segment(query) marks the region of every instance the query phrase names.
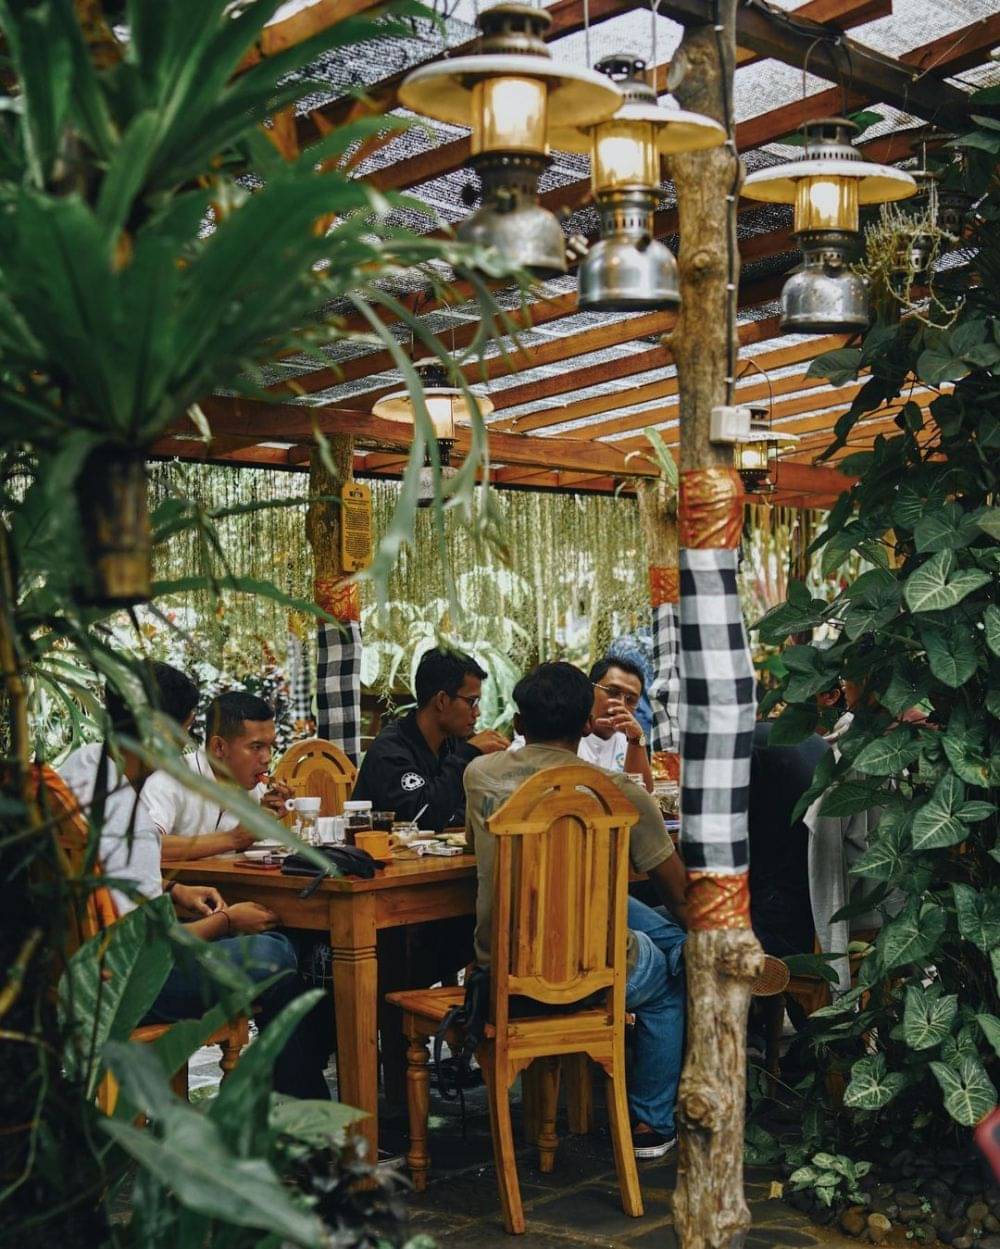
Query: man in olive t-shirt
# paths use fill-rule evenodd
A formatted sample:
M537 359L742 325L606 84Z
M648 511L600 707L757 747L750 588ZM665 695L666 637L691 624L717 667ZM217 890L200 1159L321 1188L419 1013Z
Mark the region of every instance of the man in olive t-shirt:
M526 779L547 768L582 762L576 755L580 737L589 732L594 691L583 672L568 663L544 663L519 682L513 694L518 710L514 729L523 734L527 744L518 752L501 752L473 760L465 770L466 818L477 860L476 960L480 966L489 967L495 854L495 841L485 822ZM663 952L644 931L628 931L626 1005L636 1018L629 1092L635 1152L642 1159L662 1156L675 1145L674 1106L680 1074L684 1025L683 972L671 969ZM684 916L684 871L666 830L657 804L645 790L619 773L593 768L612 780L635 805L640 817L631 830L629 852L632 867L648 874L663 900L682 921Z

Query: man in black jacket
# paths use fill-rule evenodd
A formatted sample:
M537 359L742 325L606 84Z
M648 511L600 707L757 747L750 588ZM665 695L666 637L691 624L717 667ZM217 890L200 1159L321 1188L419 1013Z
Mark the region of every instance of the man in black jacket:
M478 756L508 749L509 741L491 730L474 733L483 681L488 675L470 656L433 648L422 657L415 677L416 710L384 727L368 750L356 780L352 797L356 800L370 799L375 810L392 810L400 821L413 819L425 808L418 821L421 827L437 831L465 823L464 771L469 762Z

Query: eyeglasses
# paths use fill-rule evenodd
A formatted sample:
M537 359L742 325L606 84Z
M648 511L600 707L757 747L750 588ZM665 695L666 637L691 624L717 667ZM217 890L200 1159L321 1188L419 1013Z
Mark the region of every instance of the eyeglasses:
M639 704L641 696L615 685L607 685L596 682L592 682L595 688L603 690L613 699L623 702L626 707L634 710Z
M471 709L476 709L479 707L481 700L481 696L468 696L457 694L452 697L466 702Z

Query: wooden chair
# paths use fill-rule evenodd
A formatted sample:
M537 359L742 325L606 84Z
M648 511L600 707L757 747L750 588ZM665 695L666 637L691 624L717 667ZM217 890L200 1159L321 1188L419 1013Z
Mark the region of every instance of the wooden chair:
M496 839L489 1021L478 1057L486 1084L504 1225L509 1233L523 1233L525 1224L516 1170L508 1091L518 1075L537 1059L540 1168L550 1172L555 1162L559 1055L583 1054L606 1071L610 1125L623 1208L629 1216L641 1217L643 1210L630 1131L625 1082L625 1013L628 831L637 818L634 809L614 783L587 766L568 765L543 771L525 782L490 819L487 826ZM463 1000L461 987L390 993L389 1000L400 1007L409 1044L407 1077L411 1140L407 1158L416 1190L425 1188L429 1166L427 1139L429 1080L427 1044L451 1006Z
M72 792L54 769L47 765L34 768L36 792L53 825L63 873L68 880L80 879L87 875L87 856L89 828ZM88 940L110 927L118 918L113 898L108 887L100 886L78 895L69 912L64 953L67 960ZM223 1081L235 1067L242 1049L249 1043L249 1026L247 1016L238 1016L207 1038L206 1044L219 1044L222 1049L221 1068ZM109 1116L113 1114L118 1098L118 1083L109 1071L98 1086L97 1101L99 1108ZM151 1044L168 1031L172 1024L153 1024L138 1027L131 1032L130 1040ZM177 1094L186 1099L188 1095L188 1070L186 1065L172 1077L171 1084ZM99 874L99 866L95 864L89 875Z
M328 741L314 738L297 742L286 751L274 769L274 778L305 794L321 797L322 801L320 814L325 817L343 813L344 804L350 797L357 774L357 767L342 750Z

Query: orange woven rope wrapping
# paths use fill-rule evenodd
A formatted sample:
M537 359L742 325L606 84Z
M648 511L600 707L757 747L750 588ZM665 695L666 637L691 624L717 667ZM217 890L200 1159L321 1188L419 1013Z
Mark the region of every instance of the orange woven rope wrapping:
M650 598L652 608L665 604L679 602L679 570L678 566L650 565L649 570Z
M360 588L358 584L342 578L314 578L314 600L318 606L340 622L360 621Z
M679 544L685 548L701 548L736 549L740 544L743 521L744 495L743 485L738 473L733 468L707 468L682 472L680 479L679 521Z
M749 878L747 873L736 875L721 875L705 872L689 872L687 879L688 930L703 930L747 929L751 927L749 907L750 903Z

